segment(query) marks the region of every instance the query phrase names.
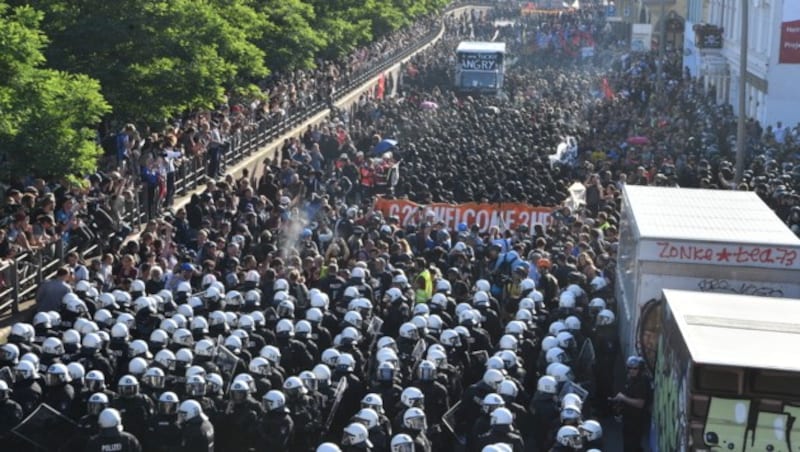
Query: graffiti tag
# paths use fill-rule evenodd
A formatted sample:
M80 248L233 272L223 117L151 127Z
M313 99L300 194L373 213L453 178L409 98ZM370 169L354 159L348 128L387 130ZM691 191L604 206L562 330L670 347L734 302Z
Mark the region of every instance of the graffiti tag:
M759 286L753 283L741 282L731 282L725 279L705 279L698 282L697 289L702 292L716 292L768 297L783 297L785 293L780 289L774 288L767 286Z
M666 339L662 336L659 341L657 362L654 374L654 398L653 423L658 432L657 441L652 448L656 452L675 452L685 450L684 441L688 433L686 405L686 374L674 351L665 346Z
M742 265L764 267L787 268L795 267L798 263L798 251L792 248L777 246L732 245L712 244L701 244L664 241L658 241L648 247L646 253L653 258L664 261L696 263L709 263L725 265Z
M759 451L792 452L792 435L796 439L799 435L797 419L800 408L795 406L784 406L778 411L758 411L758 402L745 399L731 399L712 397L710 401L703 432L703 440L706 446L733 451L743 451L748 450Z

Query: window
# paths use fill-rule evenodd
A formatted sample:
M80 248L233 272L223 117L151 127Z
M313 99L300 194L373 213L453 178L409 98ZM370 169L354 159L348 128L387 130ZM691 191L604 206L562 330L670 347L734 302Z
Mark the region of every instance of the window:
M755 370L752 376L751 385L751 389L754 393L770 395L779 395L783 397L789 396L794 397L800 397L800 385L797 384L798 380L797 375L788 373L765 370Z
M700 23L704 22L703 13L703 0L689 0L687 10L688 12L687 19L693 23Z
M493 72L475 72L471 71L469 72L462 72L461 83L461 87L467 89L497 89L497 74Z
M730 393L739 393L740 384L743 375L740 369L729 369L716 367L697 366L695 373L695 387L699 390L704 391Z

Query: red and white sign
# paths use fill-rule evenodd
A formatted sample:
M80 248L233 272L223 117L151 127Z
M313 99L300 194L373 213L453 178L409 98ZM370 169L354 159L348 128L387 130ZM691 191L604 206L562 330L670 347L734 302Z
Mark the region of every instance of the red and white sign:
M786 64L800 64L800 1L794 0L784 0L783 4L780 45L779 54L779 63Z
M486 231L492 226L502 226L506 228L515 228L523 224L528 226L531 231L536 224L548 225L550 216L553 209L546 207L536 207L521 203L506 203L500 204L478 203L449 204L443 203L437 203L422 205L406 200L378 198L373 208L380 211L386 216L398 216L402 225L406 225L419 222L424 220L423 216L425 212L433 212L437 221L443 221L450 230L455 230L459 223L476 224L480 225L482 233Z
M800 253L797 248L765 245L756 245L748 244L740 245L684 242L665 240L661 241L647 241L640 244L640 255L642 260L651 261L679 262L684 263L768 268L783 269L800 269Z

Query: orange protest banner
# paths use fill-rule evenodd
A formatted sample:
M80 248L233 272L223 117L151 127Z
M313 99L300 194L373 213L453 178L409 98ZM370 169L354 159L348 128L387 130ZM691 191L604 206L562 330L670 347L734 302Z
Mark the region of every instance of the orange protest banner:
M425 212L432 211L435 215L437 221L444 221L449 230L456 230L458 224L463 222L470 226L474 224L480 225L482 233L486 231L492 226L505 226L505 228L515 228L524 224L532 229L536 224L548 225L551 212L555 209L547 207L536 207L521 203L470 203L456 204L436 203L424 205L405 200L378 198L375 203L374 209L382 212L384 216L398 216L402 225L414 224L423 221Z

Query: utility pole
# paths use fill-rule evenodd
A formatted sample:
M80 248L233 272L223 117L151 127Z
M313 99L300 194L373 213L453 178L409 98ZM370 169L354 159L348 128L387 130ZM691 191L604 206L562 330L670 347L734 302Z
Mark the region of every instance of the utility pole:
M659 54L659 91L663 93L665 90L665 81L666 77L664 71L666 52L666 36L667 28L666 5L668 0L660 0L661 8L660 14L661 16L660 31Z
M737 185L742 181L747 148L746 143L746 84L747 74L749 21L748 0L741 0L741 22L740 45L740 67L738 85L738 107L737 130L736 149L735 176L734 180Z

